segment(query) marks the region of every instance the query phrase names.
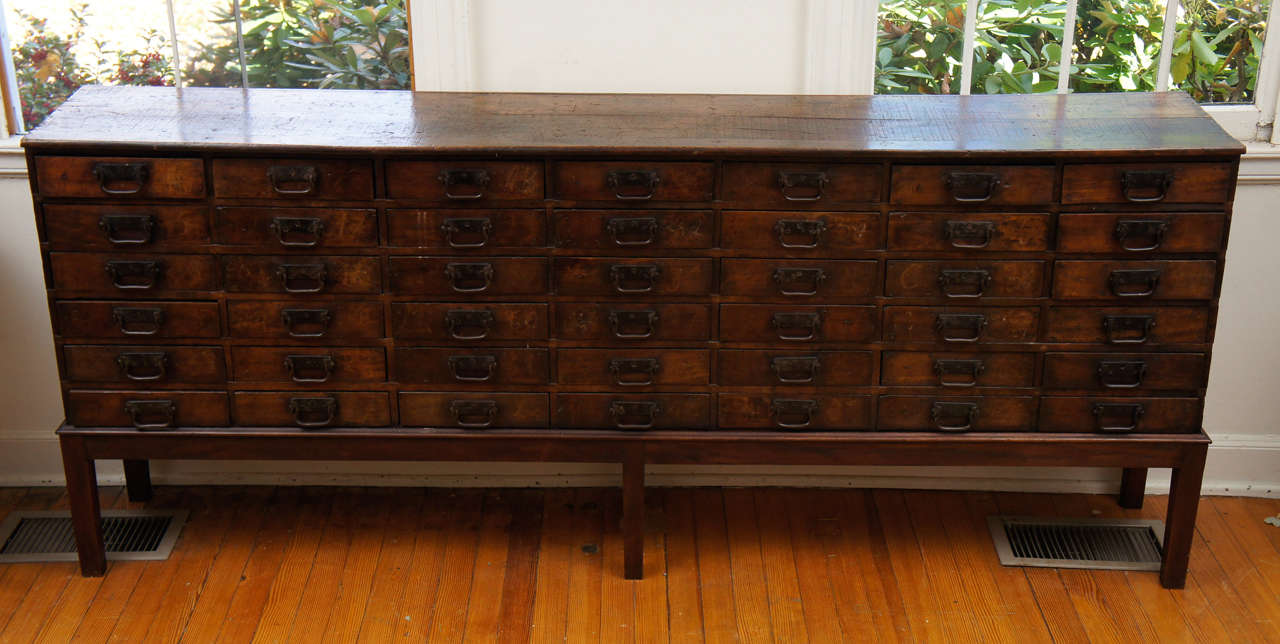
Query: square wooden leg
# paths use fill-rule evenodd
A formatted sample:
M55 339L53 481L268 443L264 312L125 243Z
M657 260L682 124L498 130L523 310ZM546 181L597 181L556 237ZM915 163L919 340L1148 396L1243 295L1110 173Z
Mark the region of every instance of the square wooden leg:
M1190 549L1194 533L1207 447L1202 445L1187 448L1182 465L1173 469L1167 516L1161 577L1163 587L1179 589L1185 586Z
M624 544L625 579L643 579L644 501L644 461L642 448L637 448L628 453L623 463L623 511L622 528Z
M1139 509L1143 506L1148 468L1123 468L1120 492L1118 498L1118 502L1121 507L1131 509Z
M149 468L149 461L125 459L123 463L128 499L133 502L143 502L151 500L153 493Z
M60 441L68 495L82 576L92 577L104 575L106 566L105 551L101 529L101 517L95 463L87 456L82 439L62 437Z

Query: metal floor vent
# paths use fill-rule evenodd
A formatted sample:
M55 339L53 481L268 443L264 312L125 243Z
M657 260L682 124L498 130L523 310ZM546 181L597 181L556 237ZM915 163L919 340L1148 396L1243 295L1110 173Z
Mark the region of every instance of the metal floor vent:
M1164 521L1133 519L1052 519L1040 517L989 516L988 523L1000 561L1005 566L1024 566L1116 570L1156 571L1160 569L1164 529Z
M102 530L107 558L113 560L162 560L167 559L188 516L187 510L104 510L102 514ZM0 563L49 562L74 561L78 558L71 518L68 511L14 511L0 525Z

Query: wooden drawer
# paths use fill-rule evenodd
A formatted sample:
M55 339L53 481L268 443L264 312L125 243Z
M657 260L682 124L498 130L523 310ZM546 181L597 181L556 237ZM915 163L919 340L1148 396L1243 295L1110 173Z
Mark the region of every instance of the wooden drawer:
M1125 261L1056 261L1054 270L1053 297L1060 299L1136 299L1143 300L1210 299L1214 297L1218 262L1209 260L1137 262Z
M1048 310L1045 342L1076 343L1091 343L1123 345L1163 345L1185 343L1202 343L1207 340L1209 325L1209 309L1194 307L1125 308L1115 307L1100 308L1092 307L1053 307Z
M963 308L899 307L885 307L884 320L884 338L886 342L915 343L943 343L955 345L995 343L1026 343L1036 341L1039 325L1039 308L990 307L982 308Z
M1036 398L1029 396L984 396L974 397L932 396L903 396L888 395L880 397L878 408L878 428L882 430L937 431L950 432L981 431L1005 432L1034 430L1037 410Z
M1208 360L1204 354L1147 353L1139 354L1097 353L1049 353L1045 356L1043 386L1048 389L1076 389L1087 390L1098 389L1116 391L1196 390L1205 387L1208 373Z
M559 302L555 305L556 337L563 340L619 342L629 343L663 341L704 341L709 339L711 330L711 308L709 304L679 303L624 304Z
M391 304L391 336L400 340L421 340L458 342L546 340L548 336L548 305L544 303L487 303L470 305L457 303L395 302Z
M215 210L215 229L218 241L223 244L270 247L292 250L306 250L340 248L369 248L378 246L378 225L376 211L371 209L270 208L248 207L222 207Z
M399 392L400 423L405 426L475 429L502 428L538 428L547 426L549 418L549 396L545 393L453 393Z
M314 302L280 301L228 301L227 306L229 327L232 335L241 338L270 338L315 341L375 339L384 337L383 304L375 301L336 301Z
M108 391L70 390L66 396L66 417L69 424L79 427L133 427L146 430L161 430L180 427L228 426L229 421L227 393L219 391Z
M1063 204L1114 203L1139 203L1153 205L1172 203L1191 203L1220 204L1231 200L1234 190L1234 168L1232 163L1166 163L1092 164L1069 164L1064 167L1062 197Z
M668 259L572 258L555 258L553 266L554 278L557 292L564 295L671 296L705 295L713 291L712 260L708 258Z
M391 160L386 163L387 194L392 198L472 205L509 201L542 200L544 179L542 162L515 162L456 160L446 161L407 161Z
M625 251L641 251L647 249L701 249L713 247L715 226L713 212L705 210L692 211L662 210L644 211L558 210L554 214L554 232L557 247L594 250Z
M54 304L55 326L61 336L115 339L182 338L213 338L222 336L218 302L124 302L98 301L59 301Z
M53 249L83 250L159 250L192 248L207 244L211 240L206 207L181 205L165 206L140 205L134 206L56 205L43 205L45 235Z
M838 257L842 252L883 248L884 226L879 213L821 212L779 212L723 211L721 215L721 247L736 250L775 251L789 253L831 254Z
M396 348L394 357L396 381L407 384L420 384L481 386L500 385L545 385L550 381L549 354L548 349L521 349L491 348L482 349L452 348Z
M1008 260L990 261L919 261L891 260L886 263L885 295L892 297L925 297L958 300L984 298L1039 298L1044 292L1044 262Z
M710 353L704 350L579 349L559 349L556 354L558 382L562 384L628 388L654 386L705 385L709 383L710 365Z
M721 349L717 356L717 383L728 386L864 386L872 384L873 354L867 351L817 351L811 352Z
M720 340L727 342L758 342L775 343L780 341L789 343L814 342L851 342L858 343L873 342L877 336L879 308L872 306L798 306L739 304L721 304L720 309Z
M698 393L664 394L587 394L554 394L552 408L552 425L558 427L584 429L613 429L636 430L661 429L705 429L711 427L711 395Z
M123 297L127 296L154 297L173 293L197 291L214 291L218 289L218 278L215 259L209 255L116 254L51 252L49 256L51 271L51 285L60 291Z
M881 200L883 166L878 164L786 164L764 163L725 163L723 167L722 186L722 200L731 205L759 208L782 208L829 207L838 204L873 203Z
M953 388L982 387L1029 387L1035 385L1035 354L1030 352L1020 353L1001 353L907 352L887 351L882 354L881 384L891 386L924 386Z
M727 259L721 261L721 294L731 296L750 296L763 298L822 299L868 298L878 294L878 262L871 260L797 260Z
M1119 214L1066 213L1059 215L1057 241L1058 250L1066 252L1093 253L1139 253L1143 252L1172 253L1215 253L1220 250L1225 230L1226 216L1222 214L1157 214L1145 213Z
M840 430L868 430L874 427L874 415L872 411L872 397L868 395L833 395L799 394L786 396L732 393L719 393L718 398L718 426L722 429L774 429L787 431Z
M346 348L246 347L238 346L231 349L233 378L238 381L287 382L302 384L339 384L373 382L382 382L387 379L386 356L383 348Z
M895 165L892 172L891 203L903 205L959 205L971 207L1008 206L1047 204L1053 201L1056 173L1054 166L958 165Z
M624 203L655 202L704 202L713 199L714 164L707 162L658 162L636 161L602 162L556 162L552 169L556 198L584 201L604 201Z
M65 376L68 380L89 382L138 383L132 386L165 386L177 383L188 385L220 384L226 381L224 353L221 347L123 346L66 345L63 349Z
M545 294L548 283L546 258L517 258L511 257L478 259L433 257L391 257L389 261L389 280L392 293L400 295L500 296Z
M394 209L386 211L388 244L397 247L448 248L465 251L475 251L494 248L530 248L547 246L545 216L541 210L495 209L410 210Z
M187 158L77 157L43 156L35 159L37 185L41 198L173 199L199 199L205 196L205 177L203 160Z
M343 200L352 201L373 199L374 193L372 161L366 160L289 159L214 159L213 164L213 183L215 197L222 198L316 200Z
M377 294L381 292L380 258L367 256L256 256L239 255L222 257L225 289L230 292L282 293L303 295L320 293L329 294Z
M241 426L270 427L296 426L305 429L322 429L328 427L386 426L391 424L388 393L382 392L240 392L232 392L232 405L236 423Z
M1148 433L1193 433L1201 430L1203 403L1202 398L1114 398L1045 396L1041 401L1040 431L1049 432Z
M938 214L890 213L888 223L888 248L892 250L981 252L988 251L1036 251L1048 249L1050 218L1047 214L958 213Z

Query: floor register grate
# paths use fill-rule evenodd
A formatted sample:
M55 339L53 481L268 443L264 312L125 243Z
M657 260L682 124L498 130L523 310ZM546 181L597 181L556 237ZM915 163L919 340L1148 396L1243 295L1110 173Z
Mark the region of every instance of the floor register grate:
M988 523L1001 564L1008 566L1024 566L1116 570L1159 571L1163 544L1164 522L1157 520L1123 519L1049 519L1038 517L990 516Z
M102 532L108 560L162 560L167 559L188 516L185 510L108 510L102 512ZM68 511L17 511L11 513L0 525L0 563L76 561L77 555L72 522Z

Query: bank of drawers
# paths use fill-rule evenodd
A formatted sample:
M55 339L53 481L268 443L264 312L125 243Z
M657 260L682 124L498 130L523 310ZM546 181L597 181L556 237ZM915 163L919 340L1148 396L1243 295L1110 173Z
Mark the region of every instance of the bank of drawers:
M1007 164L528 161L64 157L36 157L47 267L69 422L86 426L237 426L665 429L1177 432L1198 430L1233 172L1228 163Z

